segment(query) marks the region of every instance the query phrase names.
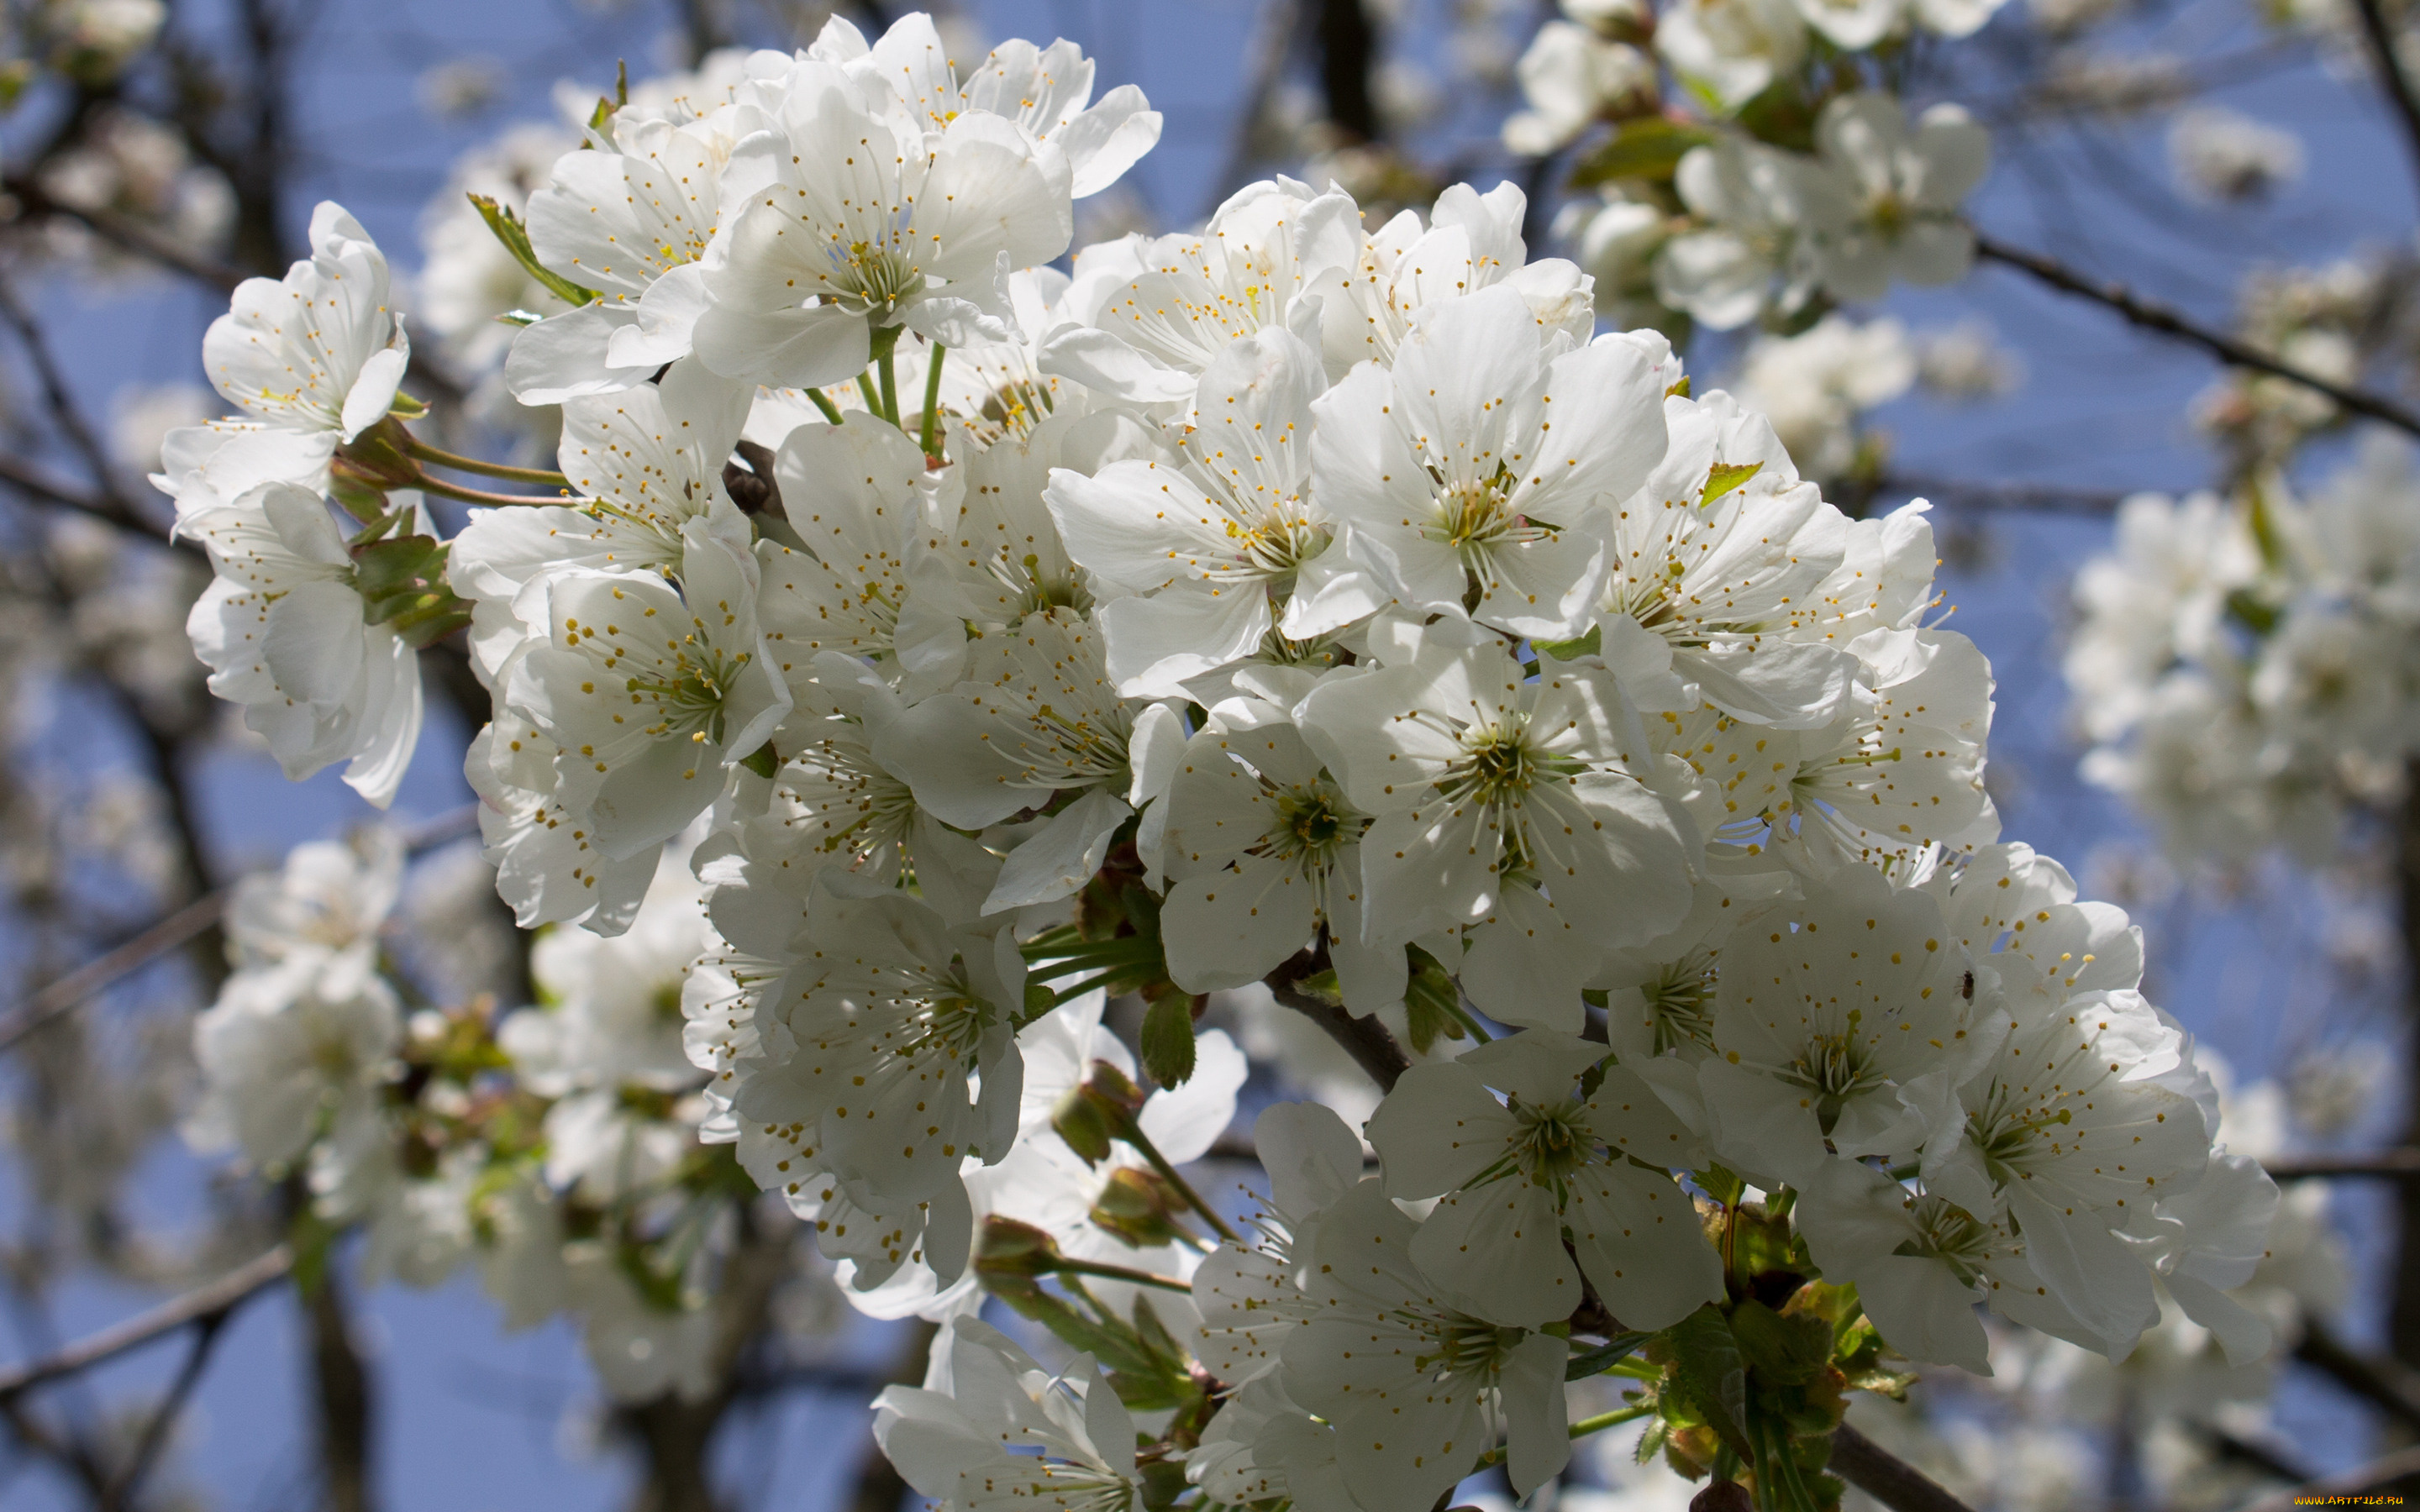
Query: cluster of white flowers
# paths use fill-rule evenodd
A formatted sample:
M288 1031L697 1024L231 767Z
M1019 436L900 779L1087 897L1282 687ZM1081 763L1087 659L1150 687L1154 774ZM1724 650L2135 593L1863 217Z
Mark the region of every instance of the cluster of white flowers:
M296 848L280 873L239 885L226 924L235 971L194 1031L206 1094L187 1134L199 1149L236 1149L256 1171L301 1176L320 1233L357 1224L365 1232L364 1271L426 1288L473 1264L513 1330L567 1312L578 1319L601 1385L613 1399L642 1403L669 1392L702 1400L720 1386L718 1319L707 1303L737 1207L736 1173L699 1146L696 1128L710 1111L683 1048L683 984L708 934L699 888L681 854L671 854L628 931L611 939L574 928L543 934L530 957L538 1003L496 1017L486 1005L412 1006L414 987L389 949L405 856L391 831L368 830L352 845L318 841Z
M2274 845L2315 862L2332 854L2348 810L2393 802L2403 791L2406 760L2420 749L2420 663L2411 650L2420 615L2420 491L2407 444L2372 433L2354 458L2304 501L2272 475L2246 485L2233 498L2136 496L2120 508L2114 551L2082 567L2073 587L2080 617L2065 664L2079 720L2094 747L2084 764L2087 778L2122 795L2151 820L2179 858L2240 863Z
M1396 1512L1500 1458L1526 1494L1569 1454L1561 1385L1649 1349L1650 1402L1677 1462L1812 1475L1841 1381L1893 1389L1880 1351L1987 1369L1975 1304L2120 1356L2172 1298L2238 1351L2263 1348L2264 1325L2226 1296L2257 1260L2274 1189L2221 1151L2189 1039L2140 995L2136 932L1999 827L1983 779L1993 679L1974 644L1931 624L1933 542L1923 506L1852 521L1743 399L1693 387L1655 332L1598 333L1590 276L1526 255L1519 191L1455 189L1372 230L1347 194L1280 178L1237 192L1199 232L1070 249L1073 199L1110 185L1158 134L1139 91L1104 95L1073 45L1010 43L962 71L919 15L871 42L838 20L804 53L751 54L710 89L605 101L502 244L571 307L520 331L504 370L521 401L562 406L560 474L488 467L421 442L381 260L342 210L321 208L311 264L244 289L210 341L211 378L248 415L172 438L163 481L220 569L195 642L295 774L340 760L379 797L408 757L411 645L461 629L494 711L468 757L489 855L559 1005L506 1017L492 1041L544 1116L516 1145L452 1102L484 1019L434 1017L426 1087L400 1100L378 1068L416 1042L365 969L215 1009L209 1036L291 1013L350 1036L254 1158L290 1161L323 1119L450 1120L397 1189L461 1219L461 1251L529 1229L579 1287L564 1212L611 1215L593 1274L677 1319L689 1273L648 1268L700 1133L809 1223L861 1308L951 1319L925 1389L884 1396L882 1440L913 1485L956 1507L1264 1503ZM1422 1051L1365 1124L1381 1172L1331 1110L1287 1103L1259 1120L1268 1205L1249 1239L1181 1176L1232 1120L1245 1057L1196 1020L1213 993L1264 982L1389 1064L1391 1023ZM1980 172L1980 133L1859 95L1827 106L1820 134L1838 163L1885 162L1831 249L1860 266L1947 266L1949 179ZM989 1293L1088 1351L1055 1375L970 1316ZM211 1060L230 1118L287 1057L230 1049ZM1685 179L1745 185L1762 170L1730 145L1683 160ZM553 496L489 494L432 475L465 469L560 481ZM1102 1026L1106 995L1144 998L1136 1055ZM443 542L420 494L483 505ZM1747 1390L1706 1387L1713 1350Z
M1881 298L1894 282L1933 285L1956 282L1971 265L1975 244L1960 208L1989 167L1990 134L1955 104L1933 104L1912 120L1897 95L1862 80L1842 54L1888 54L1915 29L1962 37L1988 21L1996 4L1890 0L1691 0L1650 20L1641 8L1570 4L1542 28L1520 68L1530 108L1506 121L1505 144L1520 154L1547 154L1582 143L1599 123L1610 123L1603 141L1581 150L1573 183L1597 191L1566 203L1556 227L1611 297L1608 307L1669 325L1676 312L1714 330Z

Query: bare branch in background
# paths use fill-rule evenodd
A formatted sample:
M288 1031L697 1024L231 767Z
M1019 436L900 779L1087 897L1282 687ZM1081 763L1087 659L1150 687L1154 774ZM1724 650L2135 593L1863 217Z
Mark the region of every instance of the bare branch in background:
M2020 481L1951 480L1921 476L1887 475L1875 484L1874 492L1921 498L1944 509L1987 512L2017 512L2062 515L2104 516L2113 513L2131 492L2127 490L2090 489Z
M59 201L47 194L34 179L19 174L0 181L0 188L18 202L21 215L27 218L54 217L72 221L119 251L146 260L216 291L232 291L246 275L241 271L182 244L134 219L103 208L82 208Z
M224 1316L256 1293L285 1276L293 1267L293 1255L288 1247L281 1243L221 1279L31 1362L0 1370L0 1402L12 1402L33 1388L90 1367L213 1316Z
M2420 1428L2420 1375L2395 1359L2372 1357L2350 1348L2317 1319L2307 1319L2292 1357L2326 1375L2341 1386L2373 1404L2408 1428Z
M1260 159L1259 138L1300 30L1300 14L1292 0L1264 0L1254 27L1248 84L1231 132L1227 154L1211 185L1211 193L1202 209L1205 216L1246 181Z
M2396 1492L2410 1493L2420 1490L2420 1447L2402 1449L2347 1473L2309 1482L2243 1508L2240 1512L2290 1512L2301 1506Z
M352 1334L338 1266L326 1265L311 1287L303 1288L302 1309L306 1328L323 1490L330 1512L372 1512L377 1504L373 1468L373 1391L369 1373Z
M2163 333L2201 348L2227 363L2262 372L2305 387L2331 399L2346 410L2373 418L2420 438L2420 413L2392 399L2345 387L2282 362L2237 339L2209 330L2169 307L2137 296L2118 283L2090 279L2054 258L2008 246L1978 232L1976 245L1978 257L2022 270L2051 287L2102 304L2139 328Z
M231 1312L223 1310L199 1319L184 1362L144 1428L125 1464L117 1469L101 1500L101 1512L119 1512L132 1504L150 1469L168 1442L173 1426L206 1368L217 1340Z
M1920 1471L1900 1459L1845 1422L1833 1432L1828 1468L1895 1512L1972 1512L1971 1508Z
M2415 98L2413 87L2399 60L2396 38L2378 0L2353 0L2353 5L2381 89L2399 128L2406 150L2411 156L2415 176L2420 176L2420 98Z
M1375 142L1383 133L1373 85L1379 47L1377 25L1361 0L1305 0L1314 8L1313 28L1318 49L1320 79L1328 119L1352 142Z
M40 327L18 299L10 283L0 277L0 316L17 335L43 393L45 404L54 424L91 472L93 483L103 498L111 501L114 512L129 519L140 517L117 487L114 464L101 440L77 405Z
M2275 1159L2261 1162L2265 1171L2276 1181L2312 1180L2369 1178L2400 1180L2420 1180L2420 1148L2403 1147L2367 1154L2330 1155Z
M39 990L0 1021L0 1055L12 1048L27 1035L85 1002L113 983L201 933L218 921L231 889L220 888L171 914L103 955ZM476 807L469 805L405 833L407 854L415 854L475 832Z

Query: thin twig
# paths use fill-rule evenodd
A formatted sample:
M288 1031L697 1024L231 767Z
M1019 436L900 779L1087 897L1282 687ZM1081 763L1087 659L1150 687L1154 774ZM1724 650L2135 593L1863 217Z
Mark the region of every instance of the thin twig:
M224 293L233 291L246 276L241 270L196 254L185 245L134 219L104 208L85 208L53 198L30 178L11 176L0 184L28 218L48 216L75 221L108 244Z
M1328 969L1324 939L1317 947L1298 952L1263 979L1279 1003L1309 1017L1340 1044L1384 1092L1390 1092L1401 1075L1411 1067L1410 1059L1387 1027L1373 1015L1356 1017L1341 1006L1327 1003L1300 990L1299 982Z
M1915 1467L1904 1462L1845 1422L1833 1431L1828 1468L1896 1512L1973 1512L1962 1501Z
M209 929L219 920L232 889L223 887L206 894L150 925L122 944L35 992L0 1022L0 1055L116 981ZM474 831L477 810L475 805L456 810L405 834L406 854L416 854Z
M2328 1376L2339 1385L2377 1406L2408 1427L2420 1428L2420 1375L2392 1357L2372 1357L2351 1349L2316 1319L2305 1319L2303 1335L2293 1350L2294 1359Z
M2397 41L2378 0L2354 0L2364 36L2381 87L2397 117L2416 173L2420 171L2420 98L2416 100L2412 84L2398 62Z
M2174 309L2138 297L2119 283L2090 279L2052 257L2008 246L1978 232L1976 242L1978 256L2020 270L2051 287L2102 304L2140 328L2159 332L2201 348L2227 363L2266 373L2327 396L2344 409L2376 419L2420 437L2420 414L2391 399L2337 384L2282 362L2237 339L2202 327Z
M102 496L111 500L120 512L132 517L134 512L117 488L113 460L77 405L64 375L54 360L42 329L18 299L9 282L0 277L0 315L18 336L43 393L46 406L71 446L82 456Z
M2238 1512L2293 1512L2300 1506L2338 1499L2420 1489L2420 1446L2402 1449L2348 1473L2309 1482L2242 1508Z
M1875 493L1899 493L1920 498L1945 509L1983 512L2009 512L2079 516L2111 515L2131 492L2126 490L2092 489L2023 481L1989 481L1945 479L1915 475L1887 475L1873 485Z
M129 1459L116 1472L101 1499L101 1512L118 1512L132 1504L166 1443L175 1420L181 1412L205 1369L218 1337L232 1310L232 1306L200 1318L187 1357L147 1424Z
M162 543L169 540L168 525L147 517L126 501L114 496L92 495L60 481L13 456L0 453L0 482L30 498L86 514L118 528L136 532ZM178 541L179 548L201 555L200 546Z
M2420 1180L2420 1149L2404 1147L2366 1154L2311 1156L2263 1161L2263 1168L2274 1181L2367 1178L2404 1180Z
M282 1242L223 1278L39 1358L13 1367L0 1368L0 1402L8 1402L45 1382L86 1369L185 1327L225 1313L287 1274L293 1266L292 1251Z

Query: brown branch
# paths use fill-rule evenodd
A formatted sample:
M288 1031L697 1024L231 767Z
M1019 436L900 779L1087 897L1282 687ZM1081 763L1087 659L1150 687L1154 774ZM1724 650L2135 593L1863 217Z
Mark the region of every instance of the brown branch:
M1302 981L1330 968L1324 939L1318 945L1296 953L1263 979L1279 1003L1305 1015L1336 1041L1384 1092L1390 1092L1403 1072L1410 1069L1410 1059L1384 1024L1373 1015L1355 1017L1342 1008L1299 990Z
M2199 347L2229 364L2259 371L2293 382L2328 397L2344 409L2388 424L2420 437L2420 413L2386 397L2343 386L2287 363L2238 339L2207 329L2167 306L2140 298L2117 282L2092 279L2046 255L2009 246L1977 232L1975 247L1979 257L2022 270L2047 285L2111 308L2133 324Z
M2420 99L2416 99L2412 84L2398 62L2396 39L2378 0L2353 0L2364 36L2382 89L2401 129L2407 151L2412 155L2415 171L2420 171Z
M185 1360L146 1426L127 1461L115 1472L100 1501L101 1512L119 1512L131 1505L168 1439L176 1418L182 1412L208 1364L222 1329L232 1309L207 1315L199 1322Z
M218 923L231 889L220 887L155 922L124 943L38 990L0 1022L0 1054L5 1054L26 1037L91 998L100 991ZM466 806L405 833L406 854L417 854L475 831L476 806Z
M116 497L92 495L54 478L12 455L0 453L0 483L34 500L87 514L116 527L135 532L156 541L168 541L168 525L146 517L127 501ZM197 556L203 555L199 545L179 541L176 546Z
M1895 1512L1973 1512L1962 1501L1915 1467L1904 1462L1844 1421L1832 1434L1828 1468Z
M2406 795L2397 814L2393 839L2400 934L2405 967L2403 1006L2407 1026L2405 1086L2420 1089L2420 759L2408 764ZM2392 1353L2406 1365L2420 1366L2420 1182L2401 1182L2397 1189L2398 1241L2389 1291L2388 1346ZM2420 1146L2420 1101L2406 1112L2405 1147Z
M1921 498L1945 509L1984 512L2016 512L2064 515L2102 516L2112 514L2131 491L2083 488L2023 481L1978 481L1888 474L1872 485L1875 493L1900 493Z
M239 270L195 253L194 249L124 214L104 208L85 208L53 198L29 177L12 175L0 182L0 188L18 202L23 217L67 219L80 224L100 239L122 251L219 291L230 292L247 276Z
M2263 1161L2263 1169L2275 1181L2338 1179L2379 1179L2409 1181L2420 1178L2420 1148L2402 1147L2367 1154L2328 1155Z
M2420 1446L2402 1449L2350 1472L2309 1482L2242 1508L2238 1512L2294 1512L2298 1507L2332 1499L2420 1490Z
M1376 23L1361 0L1305 0L1314 12L1312 20L1319 56L1319 73L1328 120L1353 142L1375 142L1383 135L1373 86L1379 42Z
M371 1512L376 1503L372 1467L372 1390L369 1373L351 1334L342 1288L335 1267L325 1267L313 1285L302 1288L310 1367L316 1387L313 1396L318 1424L318 1445L326 1505L334 1512Z
M43 392L45 405L71 446L84 460L101 492L130 516L133 513L117 489L113 461L75 401L65 376L54 360L43 330L17 298L9 282L0 277L0 317L16 332Z
M2392 1357L2374 1357L2359 1352L2344 1343L2317 1319L2306 1319L2302 1337L2293 1350L2294 1359L2328 1376L2339 1385L2377 1406L2408 1427L2420 1428L2420 1374Z
M0 1403L10 1403L28 1391L46 1382L93 1366L180 1329L229 1313L243 1302L289 1273L294 1259L288 1247L281 1243L243 1266L214 1282L32 1361L0 1370Z

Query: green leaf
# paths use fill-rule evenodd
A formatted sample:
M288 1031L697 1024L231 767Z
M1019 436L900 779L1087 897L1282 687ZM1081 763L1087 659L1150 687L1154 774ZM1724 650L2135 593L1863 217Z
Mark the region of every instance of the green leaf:
M1434 958L1417 947L1408 947L1413 968L1405 987L1404 1000L1410 1042L1415 1053L1425 1055L1440 1036L1454 1041L1466 1039L1466 1031L1456 1011L1459 1006L1459 987Z
M1599 654L1602 647L1602 625L1592 625L1584 635L1572 640L1557 641L1532 641L1533 647L1540 654L1562 661L1571 661L1582 656Z
M1573 189L1590 188L1616 179L1643 179L1657 182L1670 182L1683 157L1691 149L1715 141L1714 133L1702 127L1657 116L1620 122L1610 139L1584 156L1575 167L1568 183Z
M1661 1333L1647 1347L1648 1357L1670 1367L1670 1389L1684 1400L1727 1444L1745 1457L1751 1451L1743 1427L1746 1410L1746 1364L1728 1320L1714 1304L1709 1304Z
M1761 470L1762 462L1741 464L1714 464L1699 501L1700 506L1709 505L1751 480Z
M1160 1087L1175 1087L1189 1079L1194 1071L1196 1056L1192 996L1173 992L1154 1002L1146 1012L1140 1033L1140 1049L1144 1069Z
M503 246L529 273L556 297L576 307L588 305L598 298L596 292L564 278L540 265L535 256L523 224L510 208L502 205L492 197L473 193L467 196Z
M760 777L769 780L779 768L780 760L772 743L768 740L759 748L741 759L740 764L743 767Z
M1730 1325L1745 1360L1760 1378L1792 1386L1812 1381L1827 1365L1831 1351L1832 1331L1825 1319L1810 1313L1786 1318L1752 1298L1742 1302L1732 1314Z
M1577 1381L1600 1374L1635 1353L1652 1339L1652 1335L1645 1333L1626 1333L1617 1335L1605 1344L1570 1357L1566 1366L1566 1381Z

